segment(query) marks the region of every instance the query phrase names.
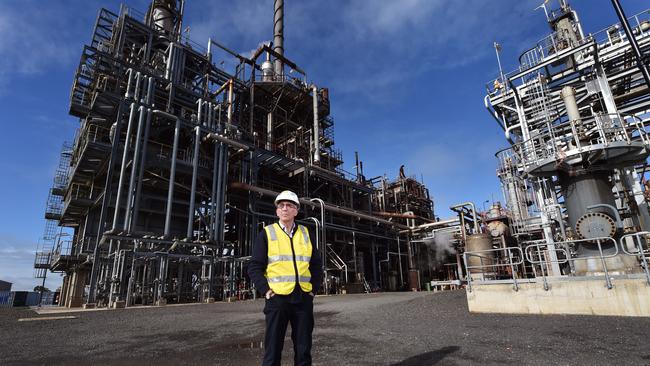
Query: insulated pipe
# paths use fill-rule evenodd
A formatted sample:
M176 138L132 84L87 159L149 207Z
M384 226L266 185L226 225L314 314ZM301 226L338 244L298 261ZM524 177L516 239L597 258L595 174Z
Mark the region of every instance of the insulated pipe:
M283 42L284 40L283 27L284 29L284 9L283 0L274 0L274 31L273 50L280 55L283 56L284 52ZM282 60L276 58L274 65L275 73L276 77L283 78L283 65Z
M151 120L152 112L150 108L147 111L147 119L145 123L145 128L141 151L140 153L141 159L139 170L136 190L134 198L133 208L129 225L129 231L133 231L137 223L143 176L146 163L147 149L148 141L150 133ZM152 106L154 89L155 78L151 75L148 79L147 93L145 103ZM137 167L134 163L133 168Z
M146 164L147 150L149 135L150 135L151 117L152 116L151 109L148 109L147 118L145 128L142 148L141 155L141 159L136 190L134 201L134 206L132 215L132 219L129 227L129 231L133 231L136 227L139 213L141 194L142 185L143 181L143 176Z
M123 187L128 157L127 158L130 142L130 137L132 129L133 121L135 118L135 102L131 104L131 108L129 117L129 121L127 127L126 137L123 151L122 162L118 184L118 188L115 207L112 228L111 232L116 229L119 216L119 212L121 204L122 198L122 187ZM119 136L115 136L115 140L119 142Z
M182 67L181 62L181 51L180 47L175 47L174 58L172 69L172 82L174 83L178 83L180 78L180 71Z
M126 71L127 76L128 74L128 80L125 95L124 95L126 99L130 98L130 90L133 77L133 70L134 69L130 68Z
M472 214L475 233L478 234L480 233L480 229L478 223L478 218L476 214L476 211L475 206L473 202L465 202L457 205L451 206L450 207L451 210L456 211L455 209L457 208L461 208L461 209L466 206L470 206Z
M176 159L178 151L178 142L179 138L181 121L179 117L160 110L154 110L151 112L155 115L159 115L169 119L175 120L175 126L173 146L171 159L170 176L169 181L167 202L164 231L164 236L167 237L170 235L171 213L173 202L173 198L176 168Z
M267 127L266 146L266 150L272 150L273 130L273 112L268 112L267 117Z
M569 117L570 121L577 121L581 119L578 107L575 96L575 89L570 86L564 86L561 91L560 95L565 105L566 110Z
M144 105L139 107L140 116L139 114L138 126L135 141L134 154L131 166L131 170L129 183L129 187L127 193L127 197L125 213L125 218L123 226L123 230L130 231L129 228L131 225L131 220L132 214L131 209L133 206L133 198L135 179L138 169L137 169L139 160L141 140L143 132L145 114L147 110Z
M141 79L142 77L141 72L137 72L135 77L136 81L134 93L134 100L137 102L141 102L139 101L140 91L140 87Z
M208 102L206 107L207 109L207 120L205 123L205 127L211 129L213 129L213 116L214 110L213 112L212 102Z
M217 207L216 202L218 171L219 149L219 145L215 144L214 148L213 169L212 191L211 198L211 203L212 211L209 233L209 238L211 241L215 240L216 235L216 211Z
M228 127L229 129L231 125L232 127L232 114L233 94L233 79L230 79L228 89L228 98L227 119Z
M327 244L326 239L325 218L325 214L324 212L325 208L325 204L323 200L319 198L314 198L309 201L314 202L318 202L320 206L321 214L321 224L322 236L321 234L323 244L322 247L322 252L321 254L323 258L322 262L324 277L325 293L328 294L329 292L329 288L327 280L326 281L327 275Z
M627 20L627 18L620 4L619 0L611 0L612 4L623 27L630 44L636 59L637 64L642 74L644 79L647 86L650 87L650 73L646 65L638 44L634 35Z
M197 124L201 125L203 121L202 122L203 112L203 102L202 98L199 98L197 102L198 106L197 111Z
M167 60L166 66L165 77L166 79L170 80L171 76L171 72L172 62L174 51L174 43L170 43L169 48L169 54Z
M207 52L206 55L210 64L212 64L212 54L211 50L212 46L212 38L210 37L209 36L207 48Z
M409 227L401 224L376 217L356 211L338 207L326 203L323 208L327 211L338 213L344 215L367 220L372 221L400 229L409 230ZM233 182L229 186L236 189L241 189L248 190L272 197L275 197L280 193L275 191L270 190L250 185L240 182ZM307 199L300 198L300 203L314 207L316 204Z
M195 139L193 159L193 168L191 190L190 197L188 218L187 231L186 239L191 240L193 237L193 231L194 211L196 191L196 184L198 172L199 157L200 139L200 135L201 131L199 126L195 126Z
M119 136L121 132L122 121L121 123L122 109L125 103L120 103L117 112L115 134L117 138L113 139L106 176L105 190L102 198L102 202L99 220L99 224L98 233L93 253L93 263L91 268L89 294L87 299L87 303L94 303L96 295L97 278L100 271L100 263L99 259L101 234L104 230L105 226L105 218L110 201L110 188L112 184L113 172L119 145Z
M419 219L430 222L431 223L436 223L436 221L435 220L416 215L412 213L401 213L383 212L379 212L375 211L374 214L376 215L388 217L402 218L409 219Z
M220 169L220 185L218 194L219 210L219 219L217 228L219 231L219 242L223 243L225 234L223 230L224 224L224 215L225 213L223 209L225 205L226 184L227 180L228 164L228 151L227 147L223 144L221 144L220 161L221 166Z
M230 139L221 135L214 133L209 133L206 138L215 140L221 142L234 148L239 149L246 151L252 149L248 146Z
M318 90L316 85L312 85L313 103L313 140L314 144L313 161L318 163L320 160L319 127L318 104Z

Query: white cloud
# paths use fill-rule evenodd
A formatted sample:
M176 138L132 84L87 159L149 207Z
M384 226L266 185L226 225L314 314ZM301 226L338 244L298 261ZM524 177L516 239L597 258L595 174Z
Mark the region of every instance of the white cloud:
M36 247L36 243L28 240L17 237L12 234L6 234L0 233L0 280L13 283L12 290L18 291L31 290L37 285L41 285L42 279L33 278L34 272L33 266ZM45 286L53 290L61 285L61 279L58 274L48 273L48 278Z

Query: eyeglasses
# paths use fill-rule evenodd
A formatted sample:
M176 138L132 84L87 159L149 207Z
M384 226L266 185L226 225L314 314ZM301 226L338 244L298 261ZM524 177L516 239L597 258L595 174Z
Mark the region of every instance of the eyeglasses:
M280 203L275 206L279 209L285 209L283 208L290 209L297 209L297 206L291 203Z

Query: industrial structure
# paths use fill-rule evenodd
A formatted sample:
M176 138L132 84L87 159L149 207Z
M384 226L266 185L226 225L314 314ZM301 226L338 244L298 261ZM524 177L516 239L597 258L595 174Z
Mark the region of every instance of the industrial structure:
M472 216L479 221L463 239L464 254L470 310L485 311L597 314L608 315L649 315L650 291L649 251L647 241L650 229L646 175L649 139L650 78L645 63L650 52L650 13L646 11L626 19L617 0L611 1L622 22L591 34L584 32L577 13L565 0L560 0L558 9L548 9L546 2L541 6L552 32L519 56L519 68L509 73L499 72L499 77L488 83L485 106L504 133L510 147L497 152L498 163L497 174L500 179L506 204L504 208L496 203L489 211ZM498 57L501 46L494 44Z
M342 154L335 147L328 89L315 85L298 65L285 56L283 0L274 1L273 41L262 45L250 56L242 56L210 38L204 46L187 39L183 30L184 0L153 0L144 14L123 5L117 13L101 8L89 44L84 47L72 86L69 112L81 121L73 145L65 145L46 209L47 227L35 261L38 278L50 271L64 274L60 306L122 306L215 301L256 296L244 270L255 237L263 226L275 220L273 197L284 188L297 192L303 204L301 223L308 225L325 260L325 293L421 288L428 278L426 254L417 243L422 234L413 227L434 223L433 203L425 186L402 171L394 181L382 176L366 179L358 157L355 175L342 170ZM222 65L234 64L233 71Z

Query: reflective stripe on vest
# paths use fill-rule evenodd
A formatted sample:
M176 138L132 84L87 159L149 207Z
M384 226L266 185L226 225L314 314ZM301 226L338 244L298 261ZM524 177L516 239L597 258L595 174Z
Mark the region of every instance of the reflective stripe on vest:
M300 229L302 233L304 242L306 244L310 243L309 237L305 227L303 226L299 226Z
M272 241L278 241L276 233L272 225L269 227L267 227L271 230L267 230L268 233L270 237L271 242Z
M272 263L280 261L292 261L293 257L290 255L277 255L268 258L268 263ZM310 256L306 256L296 255L296 261L298 261L309 262L311 258Z
M309 263L311 259L312 251L312 246L309 237L307 228L299 224L296 229L299 229L302 235L294 235L292 239L277 223L265 227L265 231L268 245L267 254L268 261L265 276L267 278L270 288L276 293L282 295L287 295L293 292L297 281L304 292L312 292L311 278L311 274L309 270Z
M295 276L277 276L279 277L273 277L268 279L269 283L289 282L295 283ZM302 282L309 282L311 279L311 277L301 276L299 276L299 281Z

